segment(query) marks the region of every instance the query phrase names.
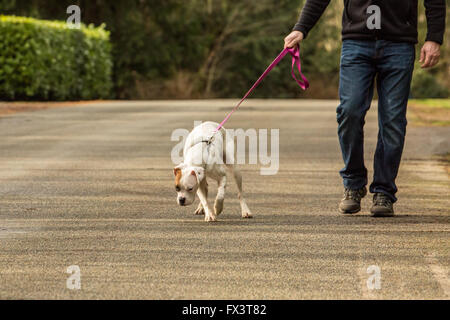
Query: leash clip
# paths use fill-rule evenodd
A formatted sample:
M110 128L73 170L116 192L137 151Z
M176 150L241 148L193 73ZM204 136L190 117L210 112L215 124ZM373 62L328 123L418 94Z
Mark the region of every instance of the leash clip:
M215 132L207 141L208 142L206 142L208 146L211 145L212 141L213 142L215 136Z
M212 143L214 139L215 133L211 136L211 137L206 140L202 140L203 143L206 143L207 146L211 145L211 143Z

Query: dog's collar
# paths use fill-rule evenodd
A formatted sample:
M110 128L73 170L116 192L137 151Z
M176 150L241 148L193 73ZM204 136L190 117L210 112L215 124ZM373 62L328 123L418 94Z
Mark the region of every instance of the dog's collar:
M209 146L209 144L210 146L213 141L214 136L212 136L212 137L208 139L204 139L197 142L192 145L195 145L199 143L206 143L208 147Z
M192 144L189 148L189 149L192 148L198 144L202 143L206 143L206 146L209 147L212 141L208 140L200 140Z

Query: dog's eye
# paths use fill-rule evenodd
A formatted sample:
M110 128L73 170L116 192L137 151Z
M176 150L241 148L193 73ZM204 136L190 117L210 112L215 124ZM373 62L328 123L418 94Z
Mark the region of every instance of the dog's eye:
M193 190L193 188L191 188L187 189L188 192L192 192Z
M175 189L178 193L180 190L181 190L179 186L176 186Z

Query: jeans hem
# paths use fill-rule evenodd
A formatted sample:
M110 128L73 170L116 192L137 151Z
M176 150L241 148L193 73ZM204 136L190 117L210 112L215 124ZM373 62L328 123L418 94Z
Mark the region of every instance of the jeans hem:
M384 190L379 190L372 188L370 188L370 193L374 194L377 193L381 193L388 197L392 202L393 203L397 202L397 198L395 196Z

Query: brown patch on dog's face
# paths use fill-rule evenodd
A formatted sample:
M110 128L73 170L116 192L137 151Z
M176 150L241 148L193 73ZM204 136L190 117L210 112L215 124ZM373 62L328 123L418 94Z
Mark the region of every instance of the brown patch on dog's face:
M197 190L197 179L195 174L189 174L190 170L184 170L178 167L174 168L175 182L175 190L177 193L177 201L179 205L184 206L190 205L194 202L195 198L195 193Z
M175 185L178 186L180 185L180 181L182 176L182 172L180 168L174 168L175 181Z

